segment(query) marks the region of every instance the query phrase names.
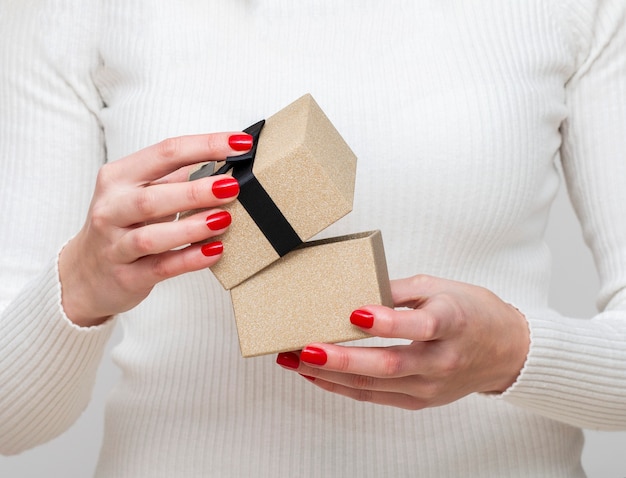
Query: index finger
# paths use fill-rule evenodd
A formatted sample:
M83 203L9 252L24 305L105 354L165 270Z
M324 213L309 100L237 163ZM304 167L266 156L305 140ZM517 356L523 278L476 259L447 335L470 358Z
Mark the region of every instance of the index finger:
M179 136L166 139L114 162L109 165L109 176L111 180L128 182L141 185L155 181L179 169L199 162L224 160L227 156L232 156L249 150L252 146L252 136L242 133L212 133L206 134Z

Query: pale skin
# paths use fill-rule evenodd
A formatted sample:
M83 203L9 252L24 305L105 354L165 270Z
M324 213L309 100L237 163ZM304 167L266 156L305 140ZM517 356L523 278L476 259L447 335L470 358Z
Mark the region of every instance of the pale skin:
M146 298L158 282L178 275L212 266L221 258L221 244L217 238L228 227L229 221L211 222L210 218L224 217L222 206L235 199L238 188L231 178L219 176L187 181L190 168L201 162L219 160L247 151L251 145L232 144L232 138L242 138L242 133L218 133L171 138L101 167L85 224L59 255L59 270L64 311L72 322L85 327L101 324L112 316L133 308ZM503 392L514 382L524 364L529 345L529 333L525 319L519 311L484 288L428 276L420 275L391 282L395 309L378 306L365 306L352 316L352 321L372 335L408 339L411 344L378 348L317 344L312 344L299 353L279 354L280 364L305 376L320 388L358 400L410 409L417 409L447 404L473 392ZM179 211L203 210L178 221L172 221ZM216 193L218 184L230 181L227 195Z
M368 322L362 329L375 336L408 339L408 344L380 348L323 344L311 344L298 353L279 354L277 362L285 368L296 371L322 389L357 400L414 410L448 404L474 392L501 393L514 383L524 365L529 347L529 331L525 318L516 308L504 302L489 290L469 284L422 275L418 275L405 279L392 281L391 286L395 309L379 306L365 306L350 317L352 322Z
M190 170L196 163L222 159L247 151L246 136L239 133L217 133L171 138L103 166L98 175L96 187L84 226L62 251L59 257L59 272L62 289L62 304L68 318L79 326L92 326L100 324L113 315L129 310L144 300L158 282L178 275L212 266L221 256L220 241L210 241L225 231L224 221L218 221L216 230L209 228L209 218L222 211L219 207L235 199L238 189L236 181L226 175L187 181ZM214 190L225 181L236 182L228 191L235 194L225 198L216 197ZM179 221L173 221L179 211L204 210ZM203 253L201 242L208 242L215 246L210 249L208 256ZM234 144L235 150L229 141L244 137L243 144Z

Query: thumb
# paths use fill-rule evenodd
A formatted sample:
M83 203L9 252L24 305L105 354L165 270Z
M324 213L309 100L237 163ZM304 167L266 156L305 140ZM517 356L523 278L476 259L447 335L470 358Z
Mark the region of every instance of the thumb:
M444 280L433 276L421 274L410 277L391 281L391 289L393 302L395 307L408 307L414 309L418 308L431 296L441 289Z

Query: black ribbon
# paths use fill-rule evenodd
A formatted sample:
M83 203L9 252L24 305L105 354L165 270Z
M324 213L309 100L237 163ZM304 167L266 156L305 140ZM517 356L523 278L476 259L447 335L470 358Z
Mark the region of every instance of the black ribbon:
M242 131L253 136L253 146L250 151L238 156L228 157L224 165L213 173L213 163L208 163L190 176L190 181L203 177L224 174L232 169L232 176L238 180L240 188L238 199L253 220L280 257L286 254L303 242L252 172L259 138L266 120L262 120Z

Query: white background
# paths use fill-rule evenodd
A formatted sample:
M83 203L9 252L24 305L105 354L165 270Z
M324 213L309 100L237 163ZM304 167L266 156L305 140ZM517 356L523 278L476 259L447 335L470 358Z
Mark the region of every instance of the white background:
M119 376L118 371L111 362L107 352L95 388L93 401L80 419L67 433L47 444L14 457L0 457L0 478L31 478L48 477L85 478L91 476L96 462L103 430L103 411L106 395ZM578 317L586 317L595 314L595 296L597 289L597 277L589 254L580 238L580 230L563 190L552 211L552 217L548 232L548 239L553 251L555 269L551 294L553 307L566 314ZM587 440L583 458L585 468L590 478L626 478L626 432L586 432ZM119 327L109 346L109 351L120 339Z

